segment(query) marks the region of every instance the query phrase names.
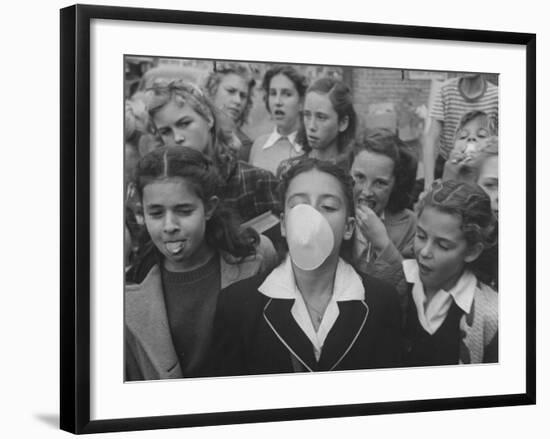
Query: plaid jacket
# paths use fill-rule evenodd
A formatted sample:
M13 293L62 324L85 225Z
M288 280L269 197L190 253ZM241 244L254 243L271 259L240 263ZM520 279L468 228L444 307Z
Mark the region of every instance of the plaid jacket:
M222 199L226 205L234 209L239 214L242 223L249 220L267 211L271 210L275 215L279 215L280 211L277 192L278 181L272 173L266 170L261 169L239 160L232 160L228 165L227 172L224 179L224 186L221 188L220 193Z

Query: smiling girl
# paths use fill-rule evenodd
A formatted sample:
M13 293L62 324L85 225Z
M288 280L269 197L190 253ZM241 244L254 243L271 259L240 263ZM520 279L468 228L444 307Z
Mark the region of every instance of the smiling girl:
M478 185L450 180L436 183L430 192L419 202L417 229L414 244L416 259L403 261L405 277L410 284L410 298L406 329L406 363L413 366L424 365L464 364L498 361L498 295L489 287L481 282L476 275L481 254L495 244L491 240L495 226L495 218L491 210L490 199Z
M357 138L353 148L351 174L355 181L354 192L356 207L356 229L353 241L353 261L358 270L392 283L401 295L403 308L406 302L406 284L402 276L401 265L403 258L413 257L413 243L416 227L416 215L407 208L410 202L416 174L417 160L407 146L392 132L386 129L366 130Z
M309 158L298 161L283 174L280 190L281 200L284 206L281 228L289 249L289 254L284 262L266 277L257 276L231 286L221 293L215 323L215 355L218 375L230 375L324 371L396 366L400 364L400 311L395 290L389 285L367 275L361 276L340 255L341 246L352 237L354 226L352 180L342 169L332 163Z
M224 287L268 269L275 264L275 252L271 243L251 230L240 231L231 211L225 208L218 195L219 176L211 161L198 151L184 147L162 147L144 156L137 165L135 185L143 206L145 223L151 242L142 256L146 264L138 264L140 272L129 273L128 278L136 281L127 283L125 298L125 359L127 380L150 380L199 376L204 374L205 363L212 339L212 323L219 291Z
M297 136L301 123L301 114L305 92L307 88L306 78L290 65L273 66L265 73L262 85L266 107L275 125L273 132L262 136L255 140L251 150L249 162L253 165L263 168L275 173L281 161L302 154L302 145L297 141Z

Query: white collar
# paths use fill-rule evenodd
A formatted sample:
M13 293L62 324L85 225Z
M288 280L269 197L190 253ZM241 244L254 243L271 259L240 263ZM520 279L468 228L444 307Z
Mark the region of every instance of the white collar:
M295 131L286 136L284 136L277 131L277 127L275 127L273 132L272 132L263 146L262 149L267 149L274 145L276 142L282 138L286 138L293 147L297 153L302 152L302 146L296 142L297 131Z
M448 291L441 289L435 294L426 309L424 309L426 298L423 286L419 273L418 264L416 260L410 259L402 262L405 277L408 282L413 284L412 295L416 305L418 317L421 324L425 330L432 334L441 326L447 314L453 300L466 314L469 314L471 309L477 284L477 277L471 272L466 269L455 285Z
M296 285L290 257L288 255L286 260L276 268L272 272L259 287L259 291L270 298L279 299L294 299L294 304L291 310L292 315L297 323L312 343L316 359L319 360L325 339L335 323L339 314L338 301L365 300L365 289L361 278L351 266L340 258L337 266L332 297L328 304L317 332L315 331L304 300Z
M273 270L271 274L267 277L259 288L260 292L269 297L277 299L295 299L302 296L296 286L291 260L288 254L285 261ZM335 278L332 298L336 301L365 300L365 291L361 277L357 273L350 264L349 264L339 257Z

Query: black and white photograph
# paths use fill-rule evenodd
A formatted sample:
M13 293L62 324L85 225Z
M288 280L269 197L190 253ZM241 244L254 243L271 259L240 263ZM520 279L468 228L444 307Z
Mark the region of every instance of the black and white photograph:
M474 365L499 362L498 228L499 196L499 72L428 71L362 66L296 64L228 59L203 59L124 54L124 378L126 382L195 378L375 369Z
M535 404L535 148L535 34L522 33L271 16L79 5L61 10L61 246L61 428L74 434L304 420L523 405Z

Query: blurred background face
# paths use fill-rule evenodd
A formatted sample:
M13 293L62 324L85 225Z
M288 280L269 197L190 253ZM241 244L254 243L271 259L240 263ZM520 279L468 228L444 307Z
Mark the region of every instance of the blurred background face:
M234 73L230 73L222 76L213 100L216 107L225 113L236 123L239 121L246 105L249 93L248 90L248 86L244 78Z
M328 95L315 92L309 92L306 96L304 106L303 118L309 146L313 149L325 150L336 143L338 135L340 131L340 125L338 121L338 116L332 104Z
M160 108L153 116L153 120L158 131L163 141L166 146L187 146L204 153L210 141L210 127L207 121L190 106L186 103L182 104L171 99L167 104Z
M279 74L272 77L270 83L268 101L270 112L274 121L280 132L287 134L298 129L301 107L301 100L298 92L293 82L285 74Z
M393 160L385 155L370 151L362 150L354 159L351 170L351 174L355 182L354 191L355 202L358 204L364 203L379 216L383 213L386 208L395 183L394 170L394 164Z
M494 213L498 216L498 189L499 185L498 170L498 155L493 155L484 160L480 168L480 172L478 180L478 184L482 187L489 196L491 200L491 206Z
M458 152L472 152L471 149L478 151L486 145L490 136L489 129L488 118L484 116L480 116L473 119L466 123L457 133L454 149Z

